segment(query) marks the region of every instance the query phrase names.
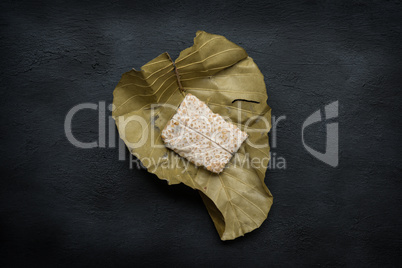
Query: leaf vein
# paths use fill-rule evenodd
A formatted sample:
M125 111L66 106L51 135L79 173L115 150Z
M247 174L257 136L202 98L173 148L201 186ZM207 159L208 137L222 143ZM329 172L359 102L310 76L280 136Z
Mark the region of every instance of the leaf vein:
M239 226L242 231L243 235L245 233L243 228L237 216L236 211L234 208L234 206L226 189L228 187L226 186L225 186L222 179L220 175L218 173L218 176L221 182L223 188L227 197L227 199L229 202L232 208L233 213L236 219Z
M234 50L243 50L243 49L239 47L237 48L233 48L221 51L215 54L211 55L200 61L191 63L190 64L178 67L177 70L180 70L188 67L194 65L205 62L207 60L213 57L217 56L226 52L228 52Z
M220 75L216 75L211 78L217 79L216 78L224 77L239 76L261 76L261 74L255 73L239 73L241 74L236 74ZM198 79L205 78L209 78L209 76L199 76L201 77L196 77L184 79L181 79L181 81L186 81Z
M217 36L219 37L215 37L208 40L204 43L196 50L183 57L182 59L178 59L176 60L176 64L182 61L192 55L199 51L200 51L200 49L210 42L216 39L225 38L222 36Z
M228 92L240 94L256 94L266 96L266 92L265 94L260 92L250 91L238 91L224 90L208 88L201 88L189 87L185 87L186 90L206 91L226 92Z
M263 210L253 202L251 200L237 192L236 190L230 187L226 186L226 188L232 191L249 202L251 204L257 208L264 216L264 217L266 216Z
M144 88L151 87L155 84L158 79L162 77L171 72L171 70L169 70L169 71L159 76L150 84L143 86L145 85L139 85L135 83L128 83L124 85L120 86L118 87L121 88L122 88L133 85L133 86L142 87ZM174 74L168 78L168 79L173 76L175 76L175 74Z
M115 112L130 100L134 98L134 97L141 96L141 97L152 96L156 94L157 94L158 91L162 88L163 84L171 78L175 76L174 75L172 76L171 76L164 81L161 85L154 93L150 94L140 95L142 94L137 94L130 97L115 109L114 112ZM177 81L175 79L170 85L169 83L169 86L166 87L168 88L175 82Z
M250 219L252 220L257 227L259 226L255 220L247 213L242 209L240 209L242 208L234 204L234 206L235 206L241 211Z

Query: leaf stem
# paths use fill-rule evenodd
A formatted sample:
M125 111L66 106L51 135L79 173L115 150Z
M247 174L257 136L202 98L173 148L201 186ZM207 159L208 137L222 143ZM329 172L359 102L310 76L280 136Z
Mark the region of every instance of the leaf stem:
M170 60L171 61L174 68L175 76L176 74L177 81L179 88L179 89L183 96L185 96L185 90L182 85L180 79L180 75L178 71L174 61L173 61L168 53L167 54Z

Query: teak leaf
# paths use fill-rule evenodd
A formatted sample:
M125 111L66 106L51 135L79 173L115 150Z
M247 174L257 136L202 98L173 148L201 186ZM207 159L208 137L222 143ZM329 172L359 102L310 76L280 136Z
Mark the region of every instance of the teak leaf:
M198 31L194 40L194 45L181 52L177 60L173 62L168 54L164 53L143 66L140 71L132 70L123 75L114 92L114 101L113 116L116 121L120 136L124 141L132 154L136 156L150 172L172 184L182 183L199 191L218 232L222 240L234 239L259 227L266 218L272 204L273 198L264 182L265 174L269 159L269 147L267 134L271 126L271 108L266 104L267 98L266 89L263 76L254 62L247 54L244 49L229 41L225 37ZM165 147L160 136L163 127L172 118L187 92L193 94L208 105L214 113L218 113L247 133L249 137L242 145L221 174L215 174L203 168L198 168Z

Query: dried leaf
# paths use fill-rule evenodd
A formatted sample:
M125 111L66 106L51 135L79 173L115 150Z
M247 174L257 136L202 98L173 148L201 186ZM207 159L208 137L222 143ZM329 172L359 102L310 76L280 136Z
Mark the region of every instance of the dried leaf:
M123 75L114 92L113 113L120 135L132 153L147 167L148 171L155 174L161 179L167 180L169 184L183 183L190 187L199 191L218 232L222 240L234 239L259 227L266 218L272 204L272 196L265 184L264 180L269 158L268 132L271 125L271 108L266 104L267 96L263 76L254 62L247 54L244 49L229 41L225 37L197 31L193 46L183 51L174 63L166 52L141 67L141 71L131 70ZM193 94L208 105L214 113L218 113L247 133L249 137L243 144L222 173L216 174L195 166L165 147L160 135L162 130L175 113L177 108L184 98L186 92ZM255 167L255 160L265 161Z

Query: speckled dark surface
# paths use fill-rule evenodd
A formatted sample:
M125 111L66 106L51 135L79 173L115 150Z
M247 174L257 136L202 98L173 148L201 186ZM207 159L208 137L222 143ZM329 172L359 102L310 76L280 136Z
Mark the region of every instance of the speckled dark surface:
M396 266L402 262L401 104L402 68L401 29L402 5L400 1L305 1L300 3L255 1L189 3L175 0L157 3L145 1L72 2L68 4L61 1L0 1L1 101L0 262L11 267L69 265L92 266L174 265L295 266ZM181 50L190 46L197 30L220 34L243 47L256 62L265 76L270 105L276 118L284 114L287 118L278 124L276 156L286 158L286 170L273 169L267 172L266 182L274 196L274 204L268 218L259 229L235 241L221 242L198 193L182 185L169 186L144 170L130 170L128 160L119 161L117 148L79 149L70 144L64 134L64 119L70 109L79 103L112 103L112 92L122 73L133 67L137 68L166 50L175 59ZM339 100L339 167L333 168L316 159L305 150L301 141L301 125L309 115L324 105ZM98 138L97 111L82 110L73 119L73 134L82 141L92 141ZM325 150L325 124L308 130L306 140L313 148Z

